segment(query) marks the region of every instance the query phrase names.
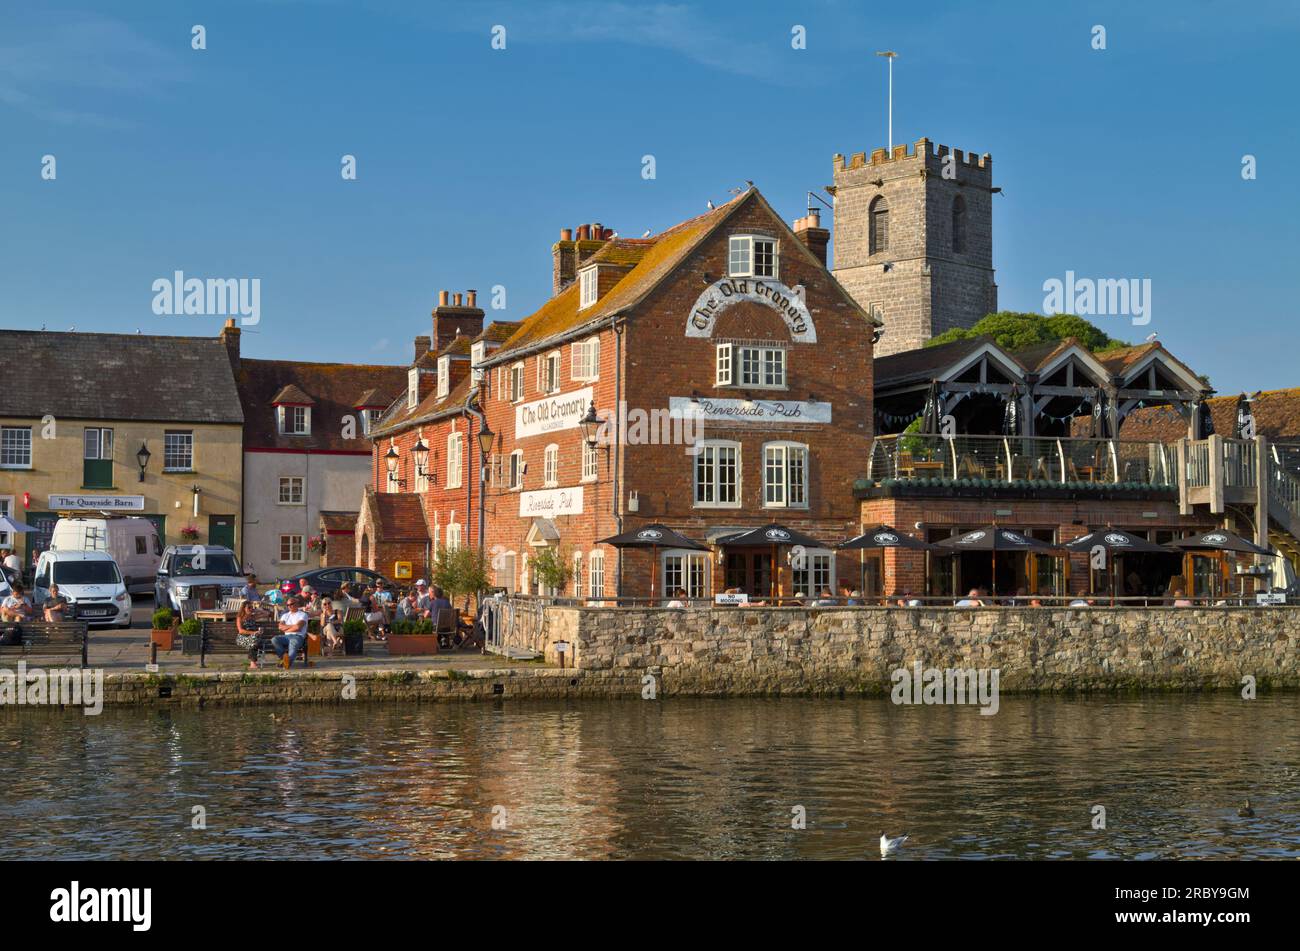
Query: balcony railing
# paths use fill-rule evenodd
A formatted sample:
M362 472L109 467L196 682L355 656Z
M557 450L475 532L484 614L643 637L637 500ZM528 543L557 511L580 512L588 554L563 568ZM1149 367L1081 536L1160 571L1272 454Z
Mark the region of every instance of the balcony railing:
M894 434L874 439L867 477L875 481L932 479L953 480L967 479L1006 483L1014 482L1124 484L1169 488L1177 485L1177 460L1175 447L1158 442L1059 437L944 436L912 434Z

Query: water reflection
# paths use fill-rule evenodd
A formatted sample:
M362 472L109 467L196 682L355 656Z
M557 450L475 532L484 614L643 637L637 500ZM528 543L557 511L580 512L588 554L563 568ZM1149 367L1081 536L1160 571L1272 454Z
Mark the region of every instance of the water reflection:
M998 716L981 717L973 707L897 707L884 700L684 700L547 705L526 703L209 710L109 710L99 717L31 710L0 712L1 858L280 858L297 857L524 858L878 858L878 833L912 835L898 859L1292 857L1300 854L1300 730L1293 696L1247 702L1226 695L1135 699L1005 698ZM1091 830L1093 804L1106 807L1108 831ZM807 830L790 829L795 805L807 809ZM207 831L191 829L193 806L205 807ZM1248 794L1258 815L1242 820L1235 810ZM494 806L504 810L505 829L492 829Z

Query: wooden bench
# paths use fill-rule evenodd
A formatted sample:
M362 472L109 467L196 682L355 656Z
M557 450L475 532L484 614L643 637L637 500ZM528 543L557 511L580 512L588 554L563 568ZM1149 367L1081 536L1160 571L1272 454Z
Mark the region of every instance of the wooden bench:
M203 619L199 654L201 667L206 667L205 660L207 655L236 654L247 655L249 649L241 646L237 643L238 629L236 622L211 619ZM256 649L259 662L264 655L273 651L272 639L280 633L276 622L264 622L258 626L260 632L258 645ZM307 663L307 643L305 639L295 659Z
M30 657L46 657L63 656L70 662L75 659L78 665L83 668L88 667L88 626L85 620L68 620L57 622L48 622L43 621L5 622L0 625L0 661L24 660ZM15 631L21 636L21 642L7 643L14 638Z

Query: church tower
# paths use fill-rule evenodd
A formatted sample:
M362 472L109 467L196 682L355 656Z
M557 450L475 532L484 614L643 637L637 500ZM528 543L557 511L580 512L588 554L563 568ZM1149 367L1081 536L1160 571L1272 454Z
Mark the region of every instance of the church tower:
M834 275L862 306L882 320L885 332L873 351L877 357L921 347L927 340L953 327L968 327L998 308L992 261L991 202L993 192L991 156L953 150L921 138L912 152L907 145L895 145L892 155L878 148L868 157L863 153L834 156Z

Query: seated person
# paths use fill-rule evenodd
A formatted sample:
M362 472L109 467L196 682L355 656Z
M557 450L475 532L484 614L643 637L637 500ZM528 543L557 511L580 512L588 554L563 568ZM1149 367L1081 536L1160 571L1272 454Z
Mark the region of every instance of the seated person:
M1193 607L1192 601L1186 598L1183 587L1175 586L1171 592L1172 602L1174 607Z
M322 655L330 656L343 646L343 624L345 617L344 610L340 606L340 602L336 600L332 602L325 602L321 616L320 627L323 639L322 646Z
M685 609L687 606L687 593L684 589L679 587L673 592L674 598L667 603L666 607L670 609Z
M977 588L972 588L968 593L967 597L957 602L955 606L962 607L974 607L983 606L983 602L980 598L980 590Z
M278 628L281 633L272 639L272 646L283 667L290 670L294 658L306 642L309 617L302 609L302 601L295 596L288 600L288 609L280 618Z
M839 587L840 595L842 602L845 606L856 606L860 604L860 593L853 590L850 584L846 581L841 581Z
M33 607L30 600L25 594L21 585L15 581L11 586L10 592L0 603L0 621L8 621L19 622L30 619L33 612Z
M257 578L255 574L251 573L246 575L246 584L238 591L238 596L247 601L254 602L261 601L263 596L258 589L257 584Z
M48 622L60 622L65 620L69 609L69 603L67 598L59 593L57 584L52 583L49 590L49 595L42 606L44 620Z
M237 630L237 642L247 646L250 669L258 669L258 657L261 632L255 607L253 601L247 600L240 607L235 621Z

